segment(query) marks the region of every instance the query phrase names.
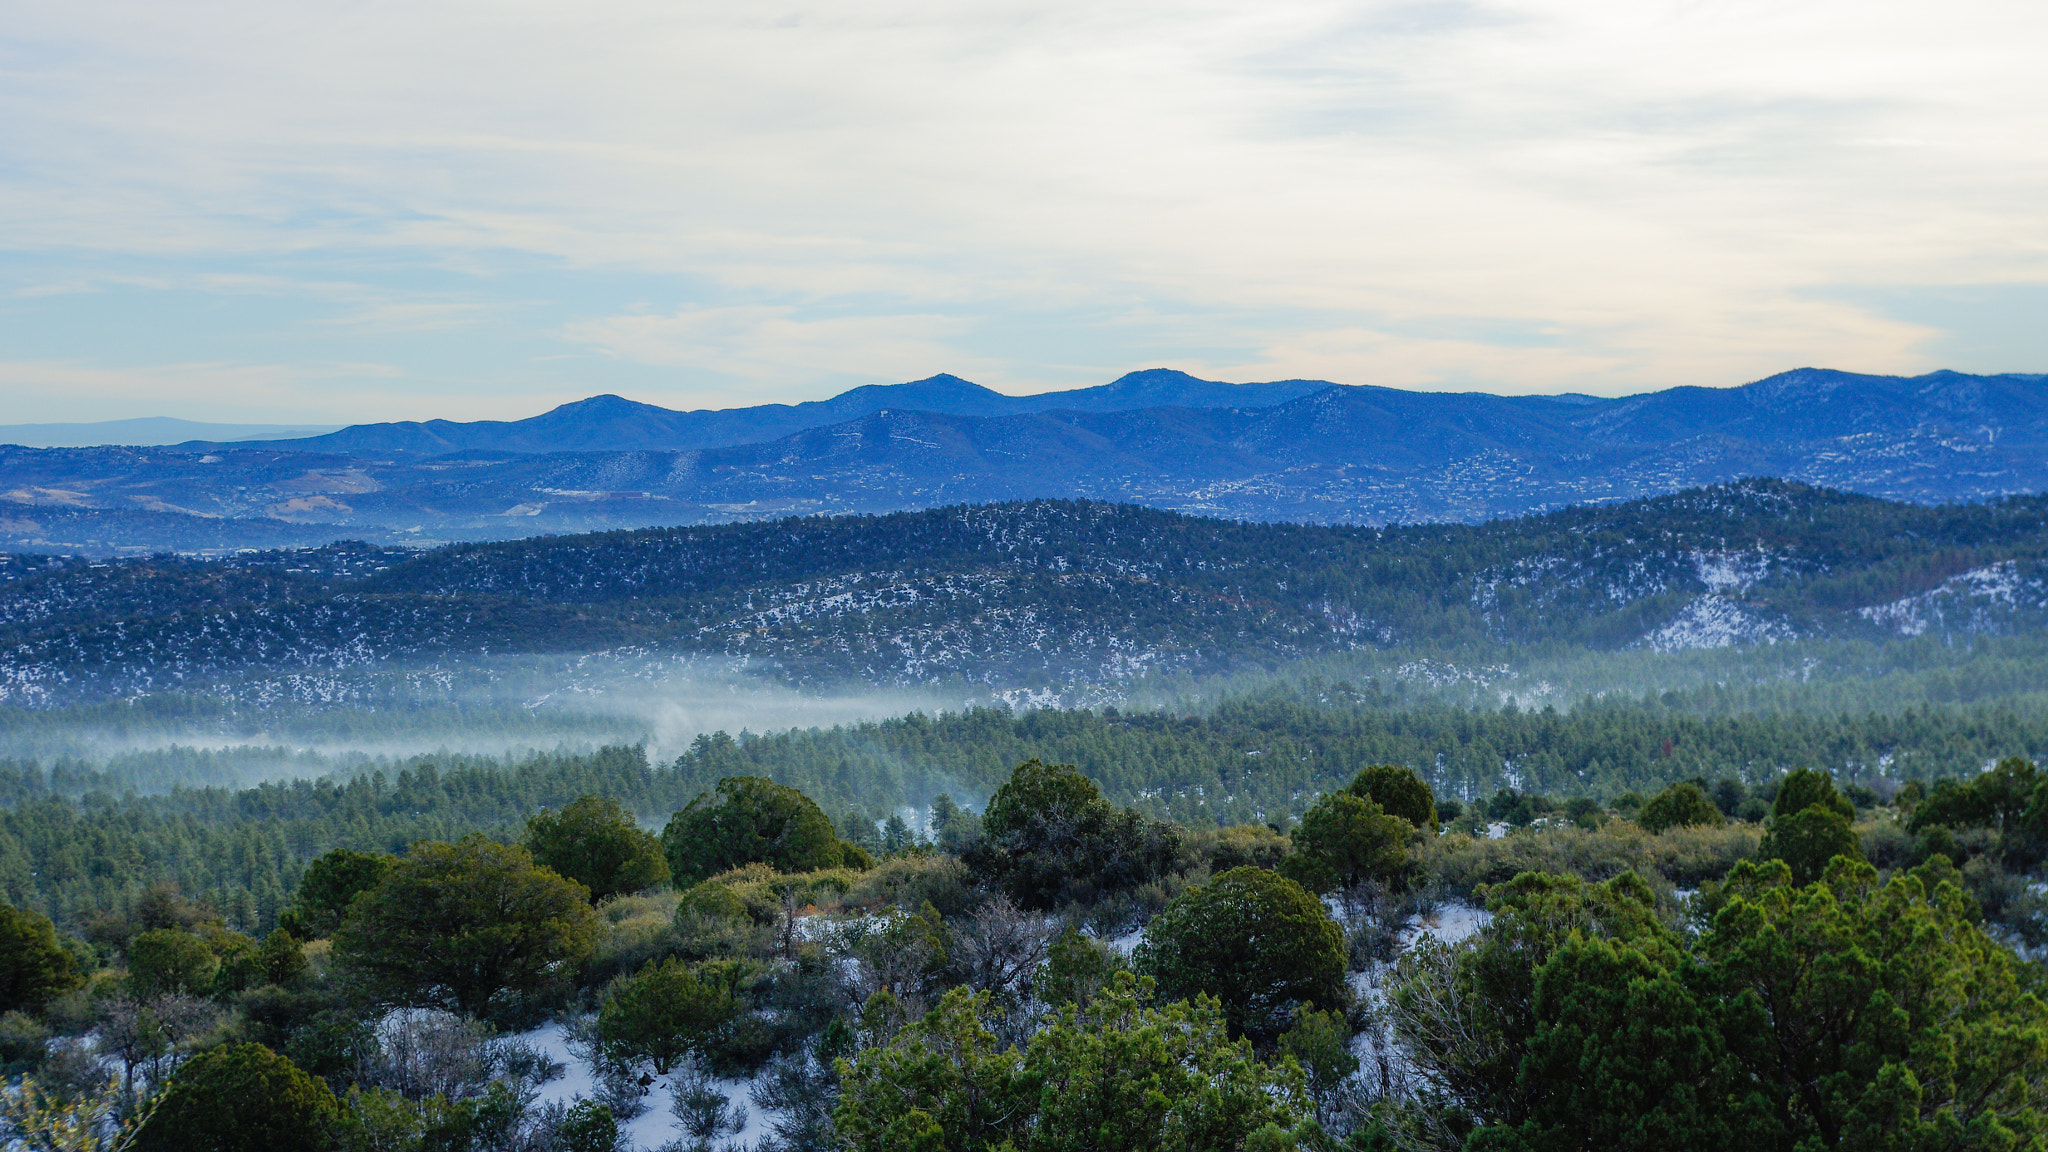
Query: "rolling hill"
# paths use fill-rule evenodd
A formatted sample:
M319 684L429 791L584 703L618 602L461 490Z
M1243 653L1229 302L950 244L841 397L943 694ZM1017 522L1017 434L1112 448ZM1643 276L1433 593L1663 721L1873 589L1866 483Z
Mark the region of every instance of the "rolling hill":
M1929 508L1778 482L1759 481L1485 524L1379 528L1261 524L1203 519L1127 505L1046 501L456 545L420 554L358 545L201 561L162 557L105 564L21 556L0 567L0 704L39 706L173 691L314 703L360 695L373 680L437 685L525 654L601 654L644 670L705 657L795 686L923 686L983 697L1017 691L1110 690L1160 672L1205 673L1267 667L1319 653L1392 648L1473 658L1543 649L1672 650L1803 639L2034 634L2048 621L2048 497ZM573 690L573 669L549 690Z

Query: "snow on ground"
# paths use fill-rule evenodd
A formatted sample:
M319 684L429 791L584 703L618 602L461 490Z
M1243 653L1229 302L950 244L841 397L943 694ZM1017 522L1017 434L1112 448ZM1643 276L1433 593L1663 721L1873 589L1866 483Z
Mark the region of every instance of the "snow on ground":
M596 1098L597 1088L590 1063L578 1054L559 1023L552 1023L518 1036L564 1066L564 1074L539 1087L536 1104L571 1103L580 1098ZM621 1125L624 1148L633 1152L648 1152L678 1140L683 1135L673 1111L672 1076L655 1076L643 1101L648 1108L639 1116ZM750 1102L751 1080L720 1080L715 1082L734 1106L745 1110L748 1124L738 1135L725 1137L718 1143L751 1146L767 1135L766 1116Z
M1411 917L1409 925L1399 936L1399 946L1403 951L1413 946L1427 935L1447 944L1455 944L1477 933L1491 921L1492 915L1483 909L1461 901L1449 901L1437 906L1435 911L1421 916Z
M1714 594L1742 593L1768 576L1773 558L1760 550L1747 552L1696 550L1690 553L1698 578Z
M1113 951L1127 957L1131 955L1135 949L1145 938L1145 929L1141 928L1120 936L1112 938L1106 941L1107 946Z
M597 1097L597 1087L590 1063L579 1054L559 1023L552 1023L517 1036L563 1066L564 1074L539 1087L536 1104L567 1103ZM672 1108L674 1076L654 1076L650 1067L644 1070L654 1078L644 1099L647 1110L621 1127L626 1149L636 1152L651 1152L683 1136ZM1480 931L1492 918L1485 910L1460 901L1450 901L1427 914L1412 917L1397 937L1399 950L1406 951L1426 936L1454 944ZM739 1134L721 1139L720 1145L751 1146L768 1134L767 1121L772 1118L750 1103L750 1080L721 1080L715 1082L733 1106L746 1111L747 1125ZM1378 965L1350 976L1355 991L1375 1002L1385 994L1384 982L1392 966ZM1108 946L1127 957L1145 937L1142 928L1108 940Z
M1462 901L1446 901L1431 912L1410 917L1407 924L1396 936L1396 953L1405 953L1427 937L1448 944L1456 944L1474 935L1491 921L1492 915L1483 909ZM1363 971L1350 973L1348 978L1356 995L1377 1002L1384 994L1386 981L1392 970L1393 964L1375 964Z
M1727 597L1707 594L1694 599L1669 622L1645 637L1648 646L1658 652L1720 648L1741 644L1770 643L1794 637L1792 629L1781 621L1765 619Z
M1483 929L1493 917L1483 909L1462 901L1447 901L1428 914L1410 917L1408 924L1397 936L1397 952L1406 952L1427 936L1448 944L1459 943ZM1361 1059L1369 1079L1376 1068L1381 1077L1407 1078L1416 1072L1385 1016L1352 1037L1351 1052ZM1395 967L1394 963L1374 963L1362 971L1349 973L1348 979L1354 995L1375 1008L1382 1006L1390 992Z
M1958 628L1969 631L1995 631L2001 620L2022 609L2038 609L2048 603L2048 588L2041 579L2025 579L2017 562L2009 560L1961 573L1931 590L1883 604L1857 610L1859 617L1905 636L1921 636L1931 628Z

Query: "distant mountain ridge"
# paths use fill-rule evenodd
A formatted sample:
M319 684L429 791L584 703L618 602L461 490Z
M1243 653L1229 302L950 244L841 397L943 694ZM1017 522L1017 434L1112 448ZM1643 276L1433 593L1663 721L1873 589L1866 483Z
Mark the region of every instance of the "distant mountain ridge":
M170 417L147 417L80 423L41 423L0 425L0 443L37 447L75 447L105 445L160 446L193 441L195 437L206 437L220 443L239 444L261 438L316 436L339 430L334 425L221 423L193 421Z
M461 426L420 450L385 449L306 451L312 440L167 448L0 449L0 548L42 551L211 550L297 543L324 524L335 536L418 543L825 514L871 514L965 503L1061 498L1122 502L1229 519L1318 523L1474 522L1766 476L1928 505L2048 491L2048 376L1935 373L1905 379L1803 368L1734 389L1681 388L1617 399L1436 393L1302 381L1232 386L1170 372L1135 373L1098 390L1009 398L951 376L856 391L809 408L678 414L603 396L522 422ZM776 437L690 449L537 450L546 444L717 435L708 420L768 419L825 422ZM334 436L418 436L431 426L371 425ZM728 422L724 436L755 435ZM683 421L649 431L651 419Z
M256 447L350 455L399 452L434 455L466 451L535 453L609 451L685 451L761 442L887 410L912 410L959 416L990 417L1062 410L1097 412L1166 406L1197 408L1267 407L1336 386L1328 381L1286 381L1246 384L1206 381L1178 371L1154 369L1130 373L1106 386L1012 397L946 373L902 384L861 386L823 401L717 410L676 411L607 394L565 404L540 415L518 421L413 421L355 425L324 435L259 443L194 441L178 446L187 452Z

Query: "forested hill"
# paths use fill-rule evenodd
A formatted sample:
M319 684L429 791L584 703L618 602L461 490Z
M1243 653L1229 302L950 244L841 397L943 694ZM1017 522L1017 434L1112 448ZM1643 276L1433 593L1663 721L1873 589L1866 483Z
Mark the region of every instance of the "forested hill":
M364 591L441 594L484 593L563 603L704 596L865 571L912 577L969 569L1138 577L1274 602L1412 594L1444 604L1506 605L1522 587L1554 600L1569 588L1588 593L1588 603L1634 601L1647 591L1684 593L1688 573L1702 589L1740 583L1788 610L1815 596L1829 609L1876 595L1926 590L1935 571L1942 577L2048 546L2048 496L1929 508L1762 479L1638 501L1482 524L1374 528L1247 523L1086 501L1038 501L875 516L796 518L770 523L631 531L449 546L380 572L360 585ZM1526 621L1543 632L1570 623Z
M712 654L790 683L967 686L970 696L1015 689L1115 688L1154 671L1204 672L1270 665L1321 652L1390 647L1481 655L1547 646L1677 649L1800 638L2033 632L2048 616L2048 497L1939 508L1899 504L1779 482L1752 481L1648 500L1495 523L1378 529L1220 522L1130 506L1056 501L458 545L419 554L354 544L206 561L160 558L103 563L14 556L0 565L0 703L35 706L175 689L257 699L341 699L370 677L458 669L519 653Z

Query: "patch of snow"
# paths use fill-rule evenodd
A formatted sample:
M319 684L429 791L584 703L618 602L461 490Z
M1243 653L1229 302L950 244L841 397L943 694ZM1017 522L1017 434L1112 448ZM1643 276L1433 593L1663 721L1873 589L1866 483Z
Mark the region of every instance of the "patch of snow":
M1928 591L1858 610L1858 617L1904 636L1920 636L1932 628L1957 628L1968 631L1991 631L1999 618L2021 609L2048 609L2048 584L2039 578L2025 579L2016 561L2008 560L1963 572Z
M1461 901L1447 901L1428 914L1412 918L1398 938L1398 947L1405 951L1427 936L1446 944L1456 944L1474 935L1486 927L1492 920L1492 914L1477 906Z
M517 1036L562 1065L565 1073L538 1088L536 1105L596 1098L595 1077L589 1061L579 1054L559 1023L552 1023ZM620 1125L623 1152L658 1149L677 1140L682 1134L672 1107L673 1076L656 1076L650 1067L646 1072L654 1078L643 1101L647 1109L638 1116ZM767 1134L768 1116L750 1102L752 1080L719 1080L714 1082L733 1106L746 1110L747 1128L726 1140L740 1147L750 1147Z
M991 696L1002 701L1014 712L1034 710L1055 710L1063 707L1063 695L1058 690L1017 688L993 692Z
M1138 929L1110 939L1104 942L1111 950L1128 957L1145 938L1145 928Z
M1657 652L1720 648L1741 644L1770 643L1794 637L1794 631L1781 621L1768 620L1728 598L1716 594L1694 598L1674 619L1645 637L1646 645Z
M1760 551L1743 552L1694 550L1689 555L1698 577L1711 593L1718 595L1743 592L1769 575L1772 557Z
M1426 658L1405 663L1394 669L1392 676L1404 680L1417 681L1432 687L1441 687L1467 682L1486 687L1499 680L1517 678L1520 672L1505 664L1488 665L1475 668L1466 668L1453 664Z

